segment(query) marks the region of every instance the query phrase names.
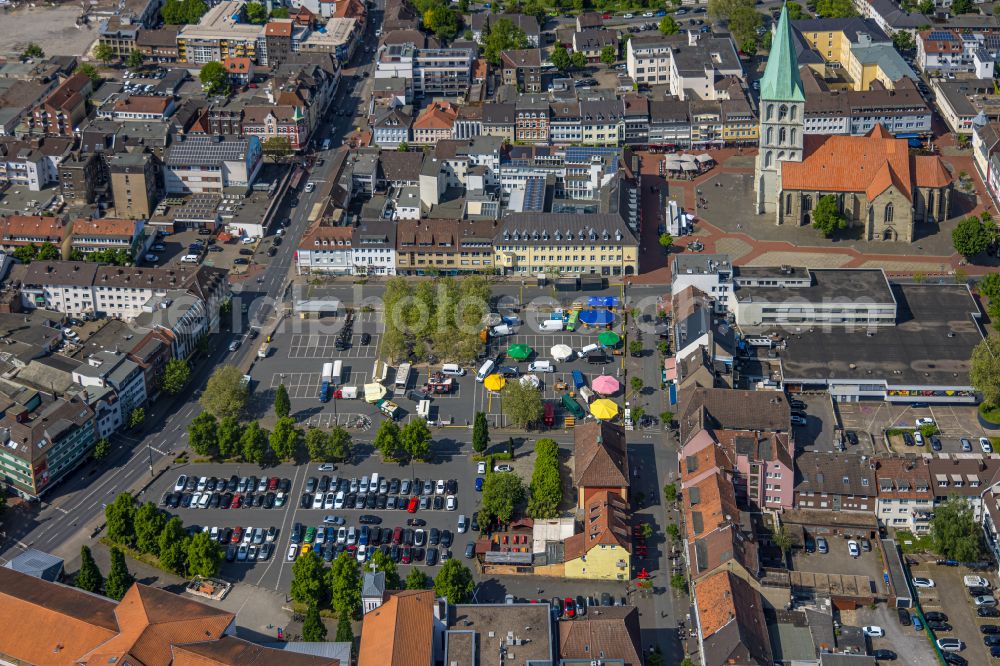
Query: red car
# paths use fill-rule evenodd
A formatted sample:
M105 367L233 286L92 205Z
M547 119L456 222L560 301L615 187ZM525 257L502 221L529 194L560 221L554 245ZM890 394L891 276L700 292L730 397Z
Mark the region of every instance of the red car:
M235 494L231 506L232 509L237 509L241 507L242 503L242 498L240 494Z
M404 564L410 564L412 557L411 550L410 546L402 548L401 562Z
M564 616L571 619L575 617L576 613L576 606L574 600L569 597L564 598Z
M278 477L271 477L268 482L267 489L272 492L277 490L279 480Z
M606 12L602 14L602 19L607 20L612 18L612 14L610 12Z
M238 526L233 529L233 533L231 539L231 543L237 543L241 541L243 532L243 528Z
M414 496L410 498L407 509L408 513L415 513L417 510L419 502L418 498Z

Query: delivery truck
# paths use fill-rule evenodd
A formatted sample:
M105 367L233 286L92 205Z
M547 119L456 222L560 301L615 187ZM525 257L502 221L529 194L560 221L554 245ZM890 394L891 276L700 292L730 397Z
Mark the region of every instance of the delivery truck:
M334 364L331 362L325 362L322 369L321 382L319 392L319 401L326 403L330 398L331 384Z
M411 364L407 362L399 364L394 384L394 395L399 396L405 396L411 371Z

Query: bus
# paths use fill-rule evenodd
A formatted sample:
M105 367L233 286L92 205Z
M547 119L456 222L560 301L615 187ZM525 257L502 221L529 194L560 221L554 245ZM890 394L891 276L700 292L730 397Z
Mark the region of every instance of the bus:
M333 364L332 369L332 373L331 382L334 386L341 384L342 364L342 360L336 360Z
M570 313L566 326L566 331L570 332L574 332L579 323L579 311L574 309Z

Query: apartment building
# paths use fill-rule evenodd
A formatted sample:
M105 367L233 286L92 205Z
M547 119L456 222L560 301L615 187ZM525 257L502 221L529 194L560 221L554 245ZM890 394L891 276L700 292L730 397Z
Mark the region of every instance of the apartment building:
M260 140L255 135L244 138L213 136L182 136L167 149L164 177L166 194L187 194L210 193L222 194L226 188L239 188L249 191L262 165L263 158Z
M18 248L32 244L39 246L48 243L62 249L69 239L71 228L62 217L11 215L0 218L0 247L4 252L9 253Z
M454 126L458 116L458 107L450 102L433 102L423 109L413 122L412 129L412 140L414 144L432 145L442 140L451 139Z
M75 219L72 224L72 234L70 242L70 247L86 255L96 251L113 250L124 250L131 257L136 257L142 247L145 236L143 220L107 218L89 219Z
M560 101L549 104L549 120L550 142L554 144L576 144L583 142L583 131L580 101L574 100Z
M397 260L396 273L402 275L485 273L493 273L493 256L492 239L495 228L490 220L475 221L432 219L418 220L397 220L396 245Z
M450 48L414 48L413 63L413 90L415 95L429 97L437 95L444 96L461 96L467 93L471 83L473 66L476 54L473 48L454 47Z
M802 68L802 78L806 101L804 113L804 130L807 134L864 136L877 126L881 126L889 132L899 138L912 138L930 135L933 112L919 92L914 82L908 78L898 80L892 89L887 88L879 81L874 81L867 91L843 90L831 90L825 81L810 68Z
M624 141L625 129L624 116L625 112L623 103L621 99L584 99L580 103L581 130L583 143L589 145L618 146Z
M0 139L0 182L16 186L26 187L30 191L37 192L58 181L60 164L69 155L73 140L67 137L38 137L29 141L21 141L6 137Z
M173 96L151 96L131 95L118 99L114 104L112 117L116 120L123 121L165 121L175 110Z
M73 381L85 387L95 387L110 388L114 390L117 398L113 403L120 416L121 420L114 424L116 429L124 424L132 410L145 405L147 399L145 379L142 368L127 357L125 353L117 351L101 351L87 356L86 362L71 372Z
M28 134L45 134L72 137L87 115L87 101L93 90L93 82L84 73L75 73L67 78L49 94L33 109L26 122Z
M743 71L734 45L730 37L706 37L694 32L670 36L637 37L628 41L626 52L626 69L633 81L640 84L655 85L668 85L670 94L681 100L692 98L706 100L717 99L716 81L727 76L743 77Z
M876 510L877 496L876 475L865 456L820 452L802 452L797 455L795 462L798 472L795 485L795 508L834 511L848 511L871 512Z
M376 112L375 116L371 123L373 135L372 143L383 148L394 148L411 140L411 128L413 121L412 108L408 106L382 109Z
M264 42L264 26L251 24L243 21L245 3L241 0L223 0L209 9L196 24L182 26L177 34L178 62L194 65L202 65L213 61L222 62L231 58L249 57L257 62L258 41Z
M617 56L618 46L618 36L615 31L602 29L587 29L574 32L572 38L572 51L583 53L589 62L594 63L600 62L601 53L604 48L610 46L614 48Z
M916 34L916 65L922 71L932 75L952 74L963 73L972 75L979 79L993 79L996 64L1000 56L1000 35L981 32L964 32L953 30L934 29L921 31Z
M536 48L532 49L503 51L501 55L501 68L502 82L507 85L515 86L518 91L526 93L538 93L542 92L541 65L541 51Z
M648 145L657 147L672 148L689 148L691 143L691 127L688 104L679 100L665 100L661 101L651 100L649 104L649 118Z
M514 135L515 141L523 143L548 144L550 139L549 128L549 101L546 95L525 95L518 96L515 106L515 120Z
M114 154L107 163L116 215L120 217L147 220L151 217L159 197L160 189L160 175L159 160L151 153L126 152Z
M94 203L97 189L102 182L104 159L96 153L90 153L72 152L60 162L58 180L61 194L70 205L82 205Z
M299 275L315 273L350 275L354 273L353 243L352 242L353 228L349 226L325 226L317 223L302 236L296 255L296 268Z
M515 127L517 120L517 109L514 103L492 103L483 106L482 134L488 136L495 136L504 139L513 144L515 140Z
M878 494L876 504L876 516L880 524L888 528L907 530L916 535L928 534L930 529L930 519L933 515L934 495L931 489L931 479L927 459L910 457L880 457L872 460L871 465L874 470L878 484Z
M397 227L394 222L382 220L362 222L359 226L354 227L351 240L352 248L352 258L355 275L395 275L397 263L396 240Z
M241 126L243 136L254 136L263 144L272 139L287 139L292 151L300 151L306 147L311 136L309 123L302 107L282 104L273 104L269 105L249 105L244 108Z

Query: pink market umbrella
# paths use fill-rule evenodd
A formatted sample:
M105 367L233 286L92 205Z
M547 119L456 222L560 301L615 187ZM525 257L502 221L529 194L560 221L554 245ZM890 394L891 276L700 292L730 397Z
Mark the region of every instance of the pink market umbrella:
M619 391L621 385L616 378L607 375L603 375L593 380L592 387L594 391L603 395L611 395Z

